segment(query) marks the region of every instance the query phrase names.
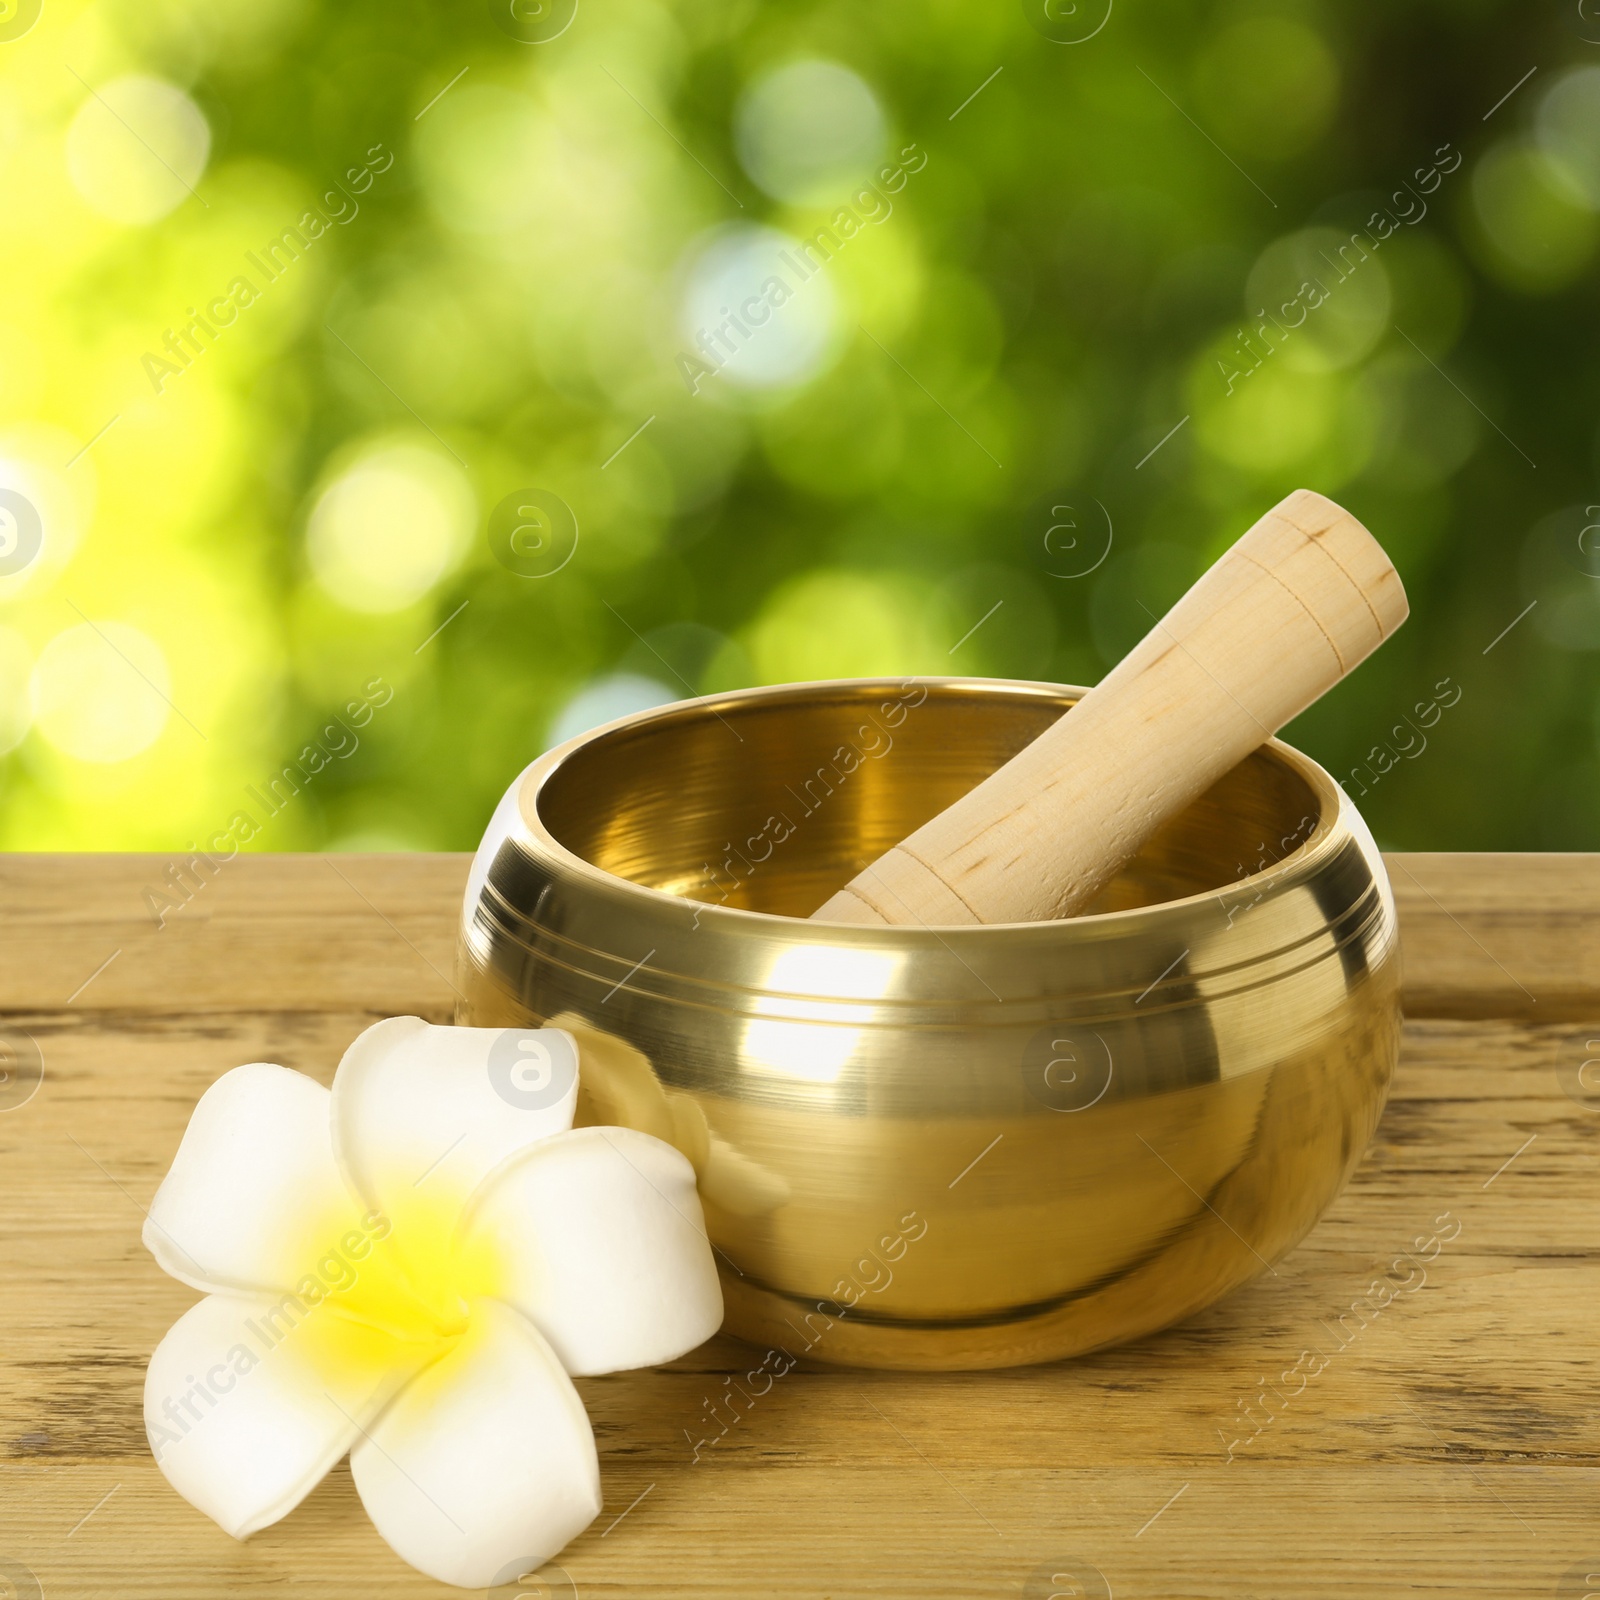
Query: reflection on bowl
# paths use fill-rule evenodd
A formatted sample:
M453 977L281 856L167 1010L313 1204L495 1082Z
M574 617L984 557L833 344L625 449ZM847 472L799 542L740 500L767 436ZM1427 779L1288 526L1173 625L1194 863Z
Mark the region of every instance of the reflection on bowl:
M1158 834L1085 916L1062 922L963 928L848 927L801 920L862 867L1020 750L1083 692L1057 686L985 680L841 681L745 691L642 712L553 749L525 773L490 827L464 906L461 1018L485 1025L554 1020L581 1039L584 1118L631 1125L672 1141L694 1162L725 1285L728 1331L820 1360L901 1368L985 1367L1051 1359L1135 1337L1186 1317L1259 1272L1301 1238L1340 1189L1377 1124L1398 1049L1399 982L1395 911L1376 847L1346 796L1313 762L1275 741L1244 761Z

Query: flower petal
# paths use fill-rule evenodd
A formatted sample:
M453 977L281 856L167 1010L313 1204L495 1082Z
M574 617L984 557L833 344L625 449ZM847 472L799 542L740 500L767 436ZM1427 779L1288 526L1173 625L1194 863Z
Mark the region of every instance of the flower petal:
M561 1030L432 1026L415 1017L399 1017L369 1027L353 1042L340 1062L333 1088L333 1143L337 1158L356 1193L393 1220L398 1248L405 1255L430 1253L438 1228L452 1229L460 1207L488 1172L521 1148L571 1127L577 1087L577 1049L572 1037Z
M314 1310L294 1296L211 1295L194 1306L171 1328L151 1357L143 1396L147 1432L160 1469L177 1491L236 1538L243 1538L285 1516L318 1483L401 1386L439 1352L440 1347L409 1344L332 1312Z
M598 1462L591 1428L581 1401L554 1353L531 1325L511 1308L486 1300L473 1302L468 1329L454 1349L411 1383L351 1451L352 1474L363 1503L380 1533L403 1559L440 1581L480 1590L506 1574L538 1568L592 1521L601 1508Z
M209 1087L197 1103L171 1168L150 1205L143 1240L165 1272L201 1290L281 1290L293 1287L306 1269L305 1240L336 1239L359 1222L361 1207L339 1173L330 1139L330 1091L303 1074L264 1062L233 1068Z
M514 1158L487 1180L464 1214L458 1252L477 1289L508 1301L539 1327L571 1374L586 1375L656 1364L692 1350L717 1331L723 1316L722 1297L691 1166L682 1153L658 1139L625 1127L577 1129Z

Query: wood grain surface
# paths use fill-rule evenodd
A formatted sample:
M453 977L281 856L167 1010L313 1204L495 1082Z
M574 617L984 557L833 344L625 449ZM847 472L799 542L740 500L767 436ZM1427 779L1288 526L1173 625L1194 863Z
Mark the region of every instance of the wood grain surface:
M543 1585L505 1591L540 1596L983 1596L1250 1597L1583 1595L1600 1558L1600 1094L1586 1096L1577 1073L1600 1049L1600 861L1591 857L1390 857L1405 939L1409 1024L1391 1102L1358 1175L1309 1238L1269 1274L1182 1328L1082 1361L996 1374L915 1376L797 1367L709 1445L706 1411L762 1354L723 1338L665 1369L579 1381L599 1439L606 1509ZM285 1521L240 1545L171 1492L148 1454L138 1400L149 1350L195 1295L161 1274L138 1241L141 1220L200 1091L230 1065L270 1058L327 1080L345 1043L374 1017L404 1010L447 1021L464 857L239 857L157 927L144 895L168 870L156 857L0 857L0 1022L37 1040L45 1067L38 1093L0 1116L0 1596L130 1600L452 1595L399 1562L368 1524L342 1465ZM1399 1251L1425 1259L1397 1288Z

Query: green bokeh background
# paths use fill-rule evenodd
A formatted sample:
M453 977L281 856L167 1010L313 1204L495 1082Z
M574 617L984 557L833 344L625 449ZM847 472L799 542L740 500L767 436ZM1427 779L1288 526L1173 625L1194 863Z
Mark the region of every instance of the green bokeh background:
M1301 484L1339 497L1387 544L1412 595L1409 626L1286 735L1337 774L1410 743L1359 802L1383 845L1415 849L1600 849L1600 498L1594 265L1600 240L1600 8L1504 0L1401 0L1345 5L1033 0L780 4L582 0L572 9L281 0L223 8L177 0L45 4L0 17L0 183L9 238L0 313L0 478L40 511L43 549L0 585L0 838L9 849L184 849L224 828L257 788L314 744L326 759L250 847L471 849L508 781L556 735L650 700L820 675L953 672L1092 683L1259 512ZM683 381L684 307L704 247L764 226L800 239L828 224L852 186L781 200L757 183L735 131L768 74L807 58L850 68L882 108L884 160L913 145L926 162L838 252L798 316L822 343L789 382ZM146 359L338 181L361 192L237 319L155 387ZM495 559L492 510L530 487L561 497L579 530L560 570L522 577ZM1411 215L1289 334L1257 333L1258 319L1379 208ZM1416 742L1399 722L1447 678L1460 697ZM324 730L377 677L393 696L348 736ZM831 132L797 107L797 161ZM393 165L351 179L380 145Z

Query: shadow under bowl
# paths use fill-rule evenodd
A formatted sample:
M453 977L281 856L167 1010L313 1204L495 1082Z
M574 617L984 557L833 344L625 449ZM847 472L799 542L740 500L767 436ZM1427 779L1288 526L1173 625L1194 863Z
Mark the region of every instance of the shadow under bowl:
M897 1368L977 1368L1050 1360L1133 1338L1185 1318L1264 1269L1305 1235L1347 1179L1377 1124L1399 1047L1399 960L1393 900L1376 847L1348 798L1320 767L1276 740L1256 751L1162 829L1084 916L1061 922L950 928L855 927L802 920L867 863L979 782L1067 711L1083 690L1007 680L831 681L743 691L648 711L578 737L537 760L507 796L475 865L464 909L460 1020L481 1025L560 1024L580 1038L580 1121L628 1124L673 1142L694 1163L733 1334L827 1362Z

